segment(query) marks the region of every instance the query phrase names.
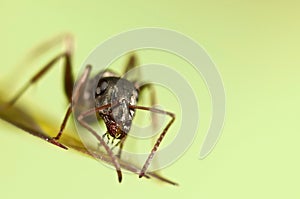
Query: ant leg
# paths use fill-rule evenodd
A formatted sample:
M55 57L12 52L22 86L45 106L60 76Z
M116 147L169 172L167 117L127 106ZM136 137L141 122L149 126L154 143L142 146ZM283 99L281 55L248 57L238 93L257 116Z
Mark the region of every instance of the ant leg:
M126 66L123 72L121 73L122 77L132 82L136 82L140 80L142 75L141 76L141 71L139 67L138 66L138 60L135 54L132 54L129 58L127 62Z
M65 44L65 48L64 52L59 54L55 57L52 60L42 67L42 69L34 75L16 95L8 102L7 107L9 107L13 105L23 94L29 87L40 79L53 65L59 61L59 60L64 58L65 62L64 67L65 68L64 75L64 90L69 102L71 101L72 91L73 86L74 82L73 78L72 69L71 57L73 53L74 43L73 38L71 34L62 34L36 47L29 55L30 58L33 58L33 56L39 56L47 51L52 47L59 43L63 42Z
M144 89L148 89L150 93L150 103L151 107L154 107L157 103L157 98L155 89L151 83L147 83L140 86L137 86L140 91L140 95L142 95L142 92L146 90ZM158 119L155 113L156 112L151 112L151 117L153 125L153 130L156 130L158 127Z
M60 127L60 129L58 133L55 137L52 138L55 140L59 140L62 135L68 120L68 119L72 112L72 105L70 104L69 103L66 114L65 115L62 123Z
M73 101L75 103L77 103L79 96L80 89L84 86L89 76L91 70L91 66L89 65L87 65L83 73L79 79L78 82L77 86L75 87ZM68 119L72 112L72 107L73 109L72 103L70 102L68 106L67 111L65 115L62 123L60 127L60 129L58 133L55 137L51 138L54 140L59 140L62 135L68 120ZM69 99L71 100L71 98ZM72 96L72 93L71 94Z
M35 46L29 51L27 60L34 59L37 57L39 57L44 54L51 49L56 46L60 45L60 47L63 43L63 46L66 50L68 52L71 54L73 54L74 46L74 36L70 33L65 32L67 33L62 33L48 39L44 41L36 46Z
M72 97L72 102L73 106L77 104L80 98L80 94L82 93L81 91L85 86L90 75L90 74L92 67L91 65L87 65L83 73L76 83Z
M127 62L125 69L122 74L125 74L135 67L137 67L137 59L135 55L136 54L132 54L129 58L129 60Z
M67 97L69 102L71 101L72 92L73 84L73 78L71 66L71 54L65 52L63 53L62 53L53 58L52 60L42 67L42 69L34 75L24 87L9 101L7 106L9 107L13 105L23 94L29 87L40 79L47 71L57 62L61 59L64 58L65 60L65 72L64 77L65 93Z
M47 53L51 50L56 47L62 47L63 51L64 52L68 52L69 54L73 54L74 48L74 38L72 34L67 32L63 33L61 33L56 35L53 37L46 39L38 44L29 49L27 53L24 54L27 56L25 56L18 61L17 61L15 65L17 66L22 65L22 67L13 67L11 73L15 75L16 77L16 74L19 75L23 74L23 71L26 70L27 66L30 64L34 63L33 61L38 59Z
M156 103L157 105L157 99L156 95L155 88L154 88L152 83L146 83L139 87L139 89L141 92L145 89L149 89L150 93L150 98L151 106L155 105Z
M153 109L158 103L157 102L157 98L156 91L154 85L155 84L149 83L141 84L141 86L138 85L138 81L136 84L136 85L140 92L139 96L143 96L143 94L146 94L150 99L150 105ZM158 122L160 121L158 117L157 113L153 112L150 112L151 118L151 123L152 131L155 132L157 131L161 124ZM160 163L156 160L157 161L153 161L152 164L154 166L158 166L159 164ZM156 140L154 139L152 139L151 142L152 145L154 145ZM145 93L147 90L147 94Z
M119 145L120 143L120 149L119 147L118 154L116 155L120 160L121 158L121 154L123 149L124 143L127 137L126 135L123 139L122 138L118 144Z
M89 124L84 121L84 118L92 114L95 114L95 112L101 110L111 107L111 104L106 104L108 105L103 105L103 106L91 109L85 112L80 114L77 118L78 122L92 134L100 143L105 149L110 157L111 158L111 162L115 167L118 175L118 179L120 183L122 180L122 176L120 164L110 148L105 142L100 135L96 134L98 133L90 127Z
M165 127L157 140L155 144L143 166L140 172L139 176L140 178L144 176L146 171L150 164L162 140L166 134L170 126L171 126L175 119L175 114L171 113L172 112L167 112L159 109L146 107L140 106L130 105L129 107L133 109L139 109L149 111L156 113L169 115L172 119L169 122Z
M129 75L131 80L133 75L133 80L132 80L134 83L136 88L141 92L142 92L146 89L148 89L150 92L150 102L151 107L152 107L157 104L157 99L155 89L153 86L153 84L149 83L141 84L141 82L137 81L140 79L141 75L141 71L137 69L133 71L133 73L132 75L129 71L133 69L138 67L138 62L137 58L135 54L132 54L129 58L129 59L125 68L124 73L123 71L124 78L127 78ZM153 123L153 128L154 130L157 129L157 123L158 120L154 113L152 113L151 116Z
M149 89L150 93L151 106L157 104L157 99L155 89L151 83L147 83L142 85L141 86L139 82L137 82L137 78L135 81L132 81L135 83L135 87L141 91L139 92L141 92L147 88ZM125 75L125 79L126 77L126 73L130 71L132 69L138 67L138 62L137 58L135 54L132 54L129 58L129 59L126 65L124 72L121 74ZM134 74L138 77L141 77L140 70L138 70L134 71L138 74Z
M56 137L55 137L51 140L57 140L60 138L65 127L68 119L72 111L71 100L72 96L72 92L74 81L72 72L72 68L71 57L73 50L73 41L70 35L66 35L63 37L58 37L54 40L47 42L47 43L40 46L34 51L33 51L32 55L36 54L40 55L39 49L43 52L47 51L51 46L56 43L63 38L64 38L66 46L66 48L65 52L59 54L42 67L42 69L36 73L22 89L6 104L6 108L8 108L12 106L24 93L28 88L43 77L59 60L64 59L64 89L65 95L66 95L69 102L69 105L63 121L60 127L60 130Z
M126 79L127 76L133 76L133 78L136 78L133 81L135 85L136 88L142 92L146 89L148 89L150 92L150 102L151 107L152 107L157 104L157 99L155 89L151 83L141 84L138 80L141 76L141 71L137 69L138 70L133 71L134 74L125 74L127 73L131 70L137 67L138 67L138 60L135 54L132 54L129 58L129 60L128 60L124 71L123 74ZM154 130L157 129L157 123L158 120L154 113L152 112L151 116L153 124L153 128Z
M74 89L77 89L73 92L78 92L74 95L76 99L74 100L75 104L78 100L79 94L79 89L81 89L85 84L89 75L91 70L91 66L89 65L87 65L83 73L79 79L77 87ZM52 138L55 140L59 140L62 135L63 131L64 130L67 123L68 119L72 112L72 105L73 104L69 103L67 111L65 115L62 123L60 127L60 131L58 133L55 137Z

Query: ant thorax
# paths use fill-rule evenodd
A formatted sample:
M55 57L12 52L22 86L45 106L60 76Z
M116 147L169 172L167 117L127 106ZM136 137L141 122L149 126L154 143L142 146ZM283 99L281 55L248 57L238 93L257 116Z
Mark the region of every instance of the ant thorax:
M129 107L132 105L136 105L138 100L138 91L135 87L133 83L123 78L115 77L104 77L99 80L97 87L95 91L95 104L96 108L109 104L112 104L109 108L98 111L100 117L103 119L106 125L108 133L114 138L121 139L126 136L130 129L135 112L135 110Z

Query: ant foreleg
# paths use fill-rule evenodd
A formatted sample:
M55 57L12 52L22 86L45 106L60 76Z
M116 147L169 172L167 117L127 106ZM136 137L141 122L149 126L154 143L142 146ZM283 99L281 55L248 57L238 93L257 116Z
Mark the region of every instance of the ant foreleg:
M103 105L103 106L91 109L85 112L80 114L77 118L78 122L85 128L100 142L101 146L103 146L110 157L111 158L111 162L115 167L118 175L118 179L120 183L122 180L122 176L120 164L110 148L105 142L100 135L98 135L96 131L91 128L89 124L84 121L84 118L92 114L95 114L96 111L99 111L108 108L112 106L111 104L106 104L108 105Z
M174 114L170 112L164 111L159 109L146 107L140 106L130 105L129 107L133 109L139 109L149 111L156 113L169 115L172 119L169 122L165 127L160 135L151 151L140 172L139 176L140 178L144 176L146 171L150 164L162 140L165 136L170 126L171 126L175 119L175 114Z

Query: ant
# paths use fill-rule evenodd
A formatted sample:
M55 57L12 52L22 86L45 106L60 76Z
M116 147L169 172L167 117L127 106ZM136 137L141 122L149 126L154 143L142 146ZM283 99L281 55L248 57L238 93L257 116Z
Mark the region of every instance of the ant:
M175 119L175 114L155 108L137 105L139 94L146 89L153 89L152 84L143 84L138 81L131 81L122 76L135 67L136 67L136 58L133 54L129 60L122 75L118 75L110 70L101 71L93 77L90 77L92 66L88 64L84 70L78 81L74 82L72 67L73 45L74 41L72 35L66 34L54 42L56 42L62 39L65 45L66 49L61 53L56 56L41 68L29 81L6 105L7 108L13 106L16 102L24 93L28 88L39 80L60 60L64 60L64 92L68 101L68 107L61 124L60 129L55 137L50 138L46 138L47 141L58 146L67 149L64 145L60 144L59 141L63 133L69 118L72 113L78 111L76 107L80 106L80 111L77 115L77 121L93 135L99 141L99 146L103 146L117 172L119 182L123 181L120 163L121 152L126 138L130 130L136 110L140 110L149 111L153 113L169 115L171 119L162 131L154 145L139 173L140 178L146 175L146 172L159 146ZM88 117L96 113L99 120L102 119L106 125L107 131L104 135L109 136L120 141L115 146L119 145L119 151L116 156L112 150L104 140L87 122ZM46 44L45 48L38 48L42 51L49 48L53 41ZM151 104L155 104L155 95L151 97Z

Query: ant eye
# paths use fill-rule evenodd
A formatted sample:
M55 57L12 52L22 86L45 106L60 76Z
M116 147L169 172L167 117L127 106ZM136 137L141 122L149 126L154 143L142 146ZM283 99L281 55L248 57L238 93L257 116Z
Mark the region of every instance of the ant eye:
M103 80L105 81L100 82L100 86L98 83L98 87L96 89L96 94L98 95L102 95L106 90L108 86L108 85L107 81Z

